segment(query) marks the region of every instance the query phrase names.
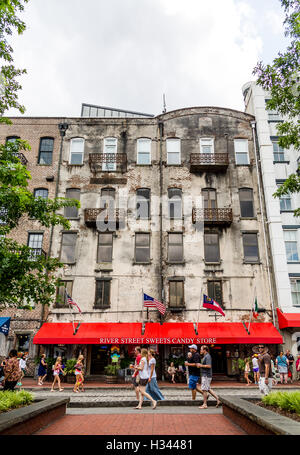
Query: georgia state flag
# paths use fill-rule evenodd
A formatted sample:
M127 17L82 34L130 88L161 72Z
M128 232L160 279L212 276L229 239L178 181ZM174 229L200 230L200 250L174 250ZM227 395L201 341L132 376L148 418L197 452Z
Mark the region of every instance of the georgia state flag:
M217 311L223 315L224 317L225 315L225 314L222 309L220 305L217 302L210 298L205 295L203 295L203 307L213 310Z

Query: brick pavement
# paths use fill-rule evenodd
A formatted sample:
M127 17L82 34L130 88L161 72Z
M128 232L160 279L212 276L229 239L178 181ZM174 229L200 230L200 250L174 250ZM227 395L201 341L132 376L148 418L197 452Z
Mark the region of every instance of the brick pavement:
M182 435L186 436L191 435L246 435L244 431L222 415L216 414L204 415L198 414L155 414L155 412L146 414L141 411L137 411L137 415L129 414L124 419L124 414L98 415L67 415L59 419L44 429L36 433L38 435L112 435L116 436L121 435Z

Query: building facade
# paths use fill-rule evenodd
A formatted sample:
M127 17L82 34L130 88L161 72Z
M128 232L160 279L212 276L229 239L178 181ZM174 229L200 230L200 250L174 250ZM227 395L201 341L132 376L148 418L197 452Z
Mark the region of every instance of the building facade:
M255 116L262 178L266 209L266 224L268 225L273 266L276 295L278 306L277 312L279 325L284 336L284 347L291 350L295 357L300 351L300 252L299 247L300 243L300 219L294 216L293 211L300 206L300 194L286 195L280 199L272 197L276 190L287 178L291 174L297 171L299 164L299 153L294 149L285 150L278 146L278 134L276 126L284 119L276 112L267 110L265 105L269 95L253 81L243 85L243 92L246 112Z

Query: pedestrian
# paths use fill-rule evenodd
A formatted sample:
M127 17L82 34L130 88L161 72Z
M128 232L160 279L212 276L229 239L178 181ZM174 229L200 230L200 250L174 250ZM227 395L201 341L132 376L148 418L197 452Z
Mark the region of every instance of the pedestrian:
M273 375L271 365L271 358L268 352L268 348L264 345L259 345L258 347L259 353L258 357L259 365L259 371L260 375L259 380L259 388L260 392L266 395L271 391L273 383Z
M288 378L288 368L289 362L287 358L284 354L282 350L279 355L278 355L276 359L276 363L280 376L280 381L282 385L283 383L283 379L286 385L287 384Z
M248 386L253 383L252 382L249 378L250 368L250 358L246 358L245 361L245 365L244 376L247 382L247 386Z
M154 400L159 401L163 400L165 399L158 386L157 380L156 369L155 370L156 365L155 352L153 349L149 349L148 352L148 358L149 376L148 383L146 387L146 391Z
M190 351L191 355L188 354L188 359L189 360L185 361L185 366L188 367L188 371L189 375L188 384L189 388L192 392L192 400L195 400L197 391L201 393L200 389L197 389L197 384L199 380L200 376L200 369L196 366L201 363L201 359L199 354L197 351L197 346L194 344L187 347L191 350Z
M17 383L21 376L21 370L19 365L19 361L17 355L17 351L14 349L10 351L8 361L5 362L4 369L4 386L3 390L9 390L13 391Z
M175 375L177 370L174 365L174 362L171 362L170 367L169 365L167 372L168 370L168 372L171 377L172 384L173 383L175 383Z
M47 375L47 364L45 360L46 359L46 355L44 354L42 354L39 365L38 372L38 385L42 386L45 379Z
M139 403L137 407L134 408L137 409L142 409L143 398L146 397L152 402L152 407L153 411L156 407L157 403L157 401L152 398L146 391L146 386L148 382L150 376L149 371L148 358L147 360L148 354L148 353L147 349L143 348L142 350L141 348L141 359L139 364L136 368L139 372L140 379L139 380L138 386L139 392Z
M290 350L286 350L286 356L288 360L288 377L290 378L291 382L292 384L293 382L293 368L294 360L295 360L293 355L291 354Z
M84 357L83 355L79 355L79 356L76 363L74 368L75 370L75 376L76 380L74 385L73 392L79 393L79 387L83 382L83 376L82 372L83 368L83 361Z
M252 357L252 362L254 378L255 384L258 384L259 382L259 378L260 374L259 373L259 369L258 354L254 354Z
M296 365L297 377L298 382L300 379L300 354L298 354L297 357Z
M26 366L27 359L27 355L23 353L22 354L19 360L19 364L21 371L21 376L18 383L17 382L17 386L22 386L22 380L25 375L27 364Z
M61 384L59 374L61 370L62 372L62 358L58 356L54 365L53 372L54 380L52 384L51 391L52 392L54 392L54 387L57 381L60 392L61 390L62 392L63 388L61 388Z
M134 351L135 357L135 363L133 366L131 363L130 368L133 369L134 369L134 371L132 375L132 384L135 390L136 396L137 401L139 402L140 398L139 396L139 392L138 383L140 378L139 375L139 371L136 369L135 368L139 365L141 358L141 348L138 346L136 346Z
M203 405L198 407L201 409L206 409L207 405L208 393L209 393L215 398L217 402L216 407L219 407L220 401L218 397L214 391L210 387L212 379L212 359L209 353L209 349L207 345L202 345L200 350L200 354L204 355L199 366L201 370L201 388L200 392L202 393L203 397Z

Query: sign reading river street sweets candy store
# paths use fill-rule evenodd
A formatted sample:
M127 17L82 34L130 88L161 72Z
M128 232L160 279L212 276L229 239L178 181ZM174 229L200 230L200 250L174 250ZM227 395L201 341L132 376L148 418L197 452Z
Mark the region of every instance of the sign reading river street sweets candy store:
M156 338L148 337L132 338L122 337L118 338L100 338L99 341L100 344L188 344L186 345L195 344L217 344L217 338L199 338L201 337L193 338L179 338L175 337L171 338Z

